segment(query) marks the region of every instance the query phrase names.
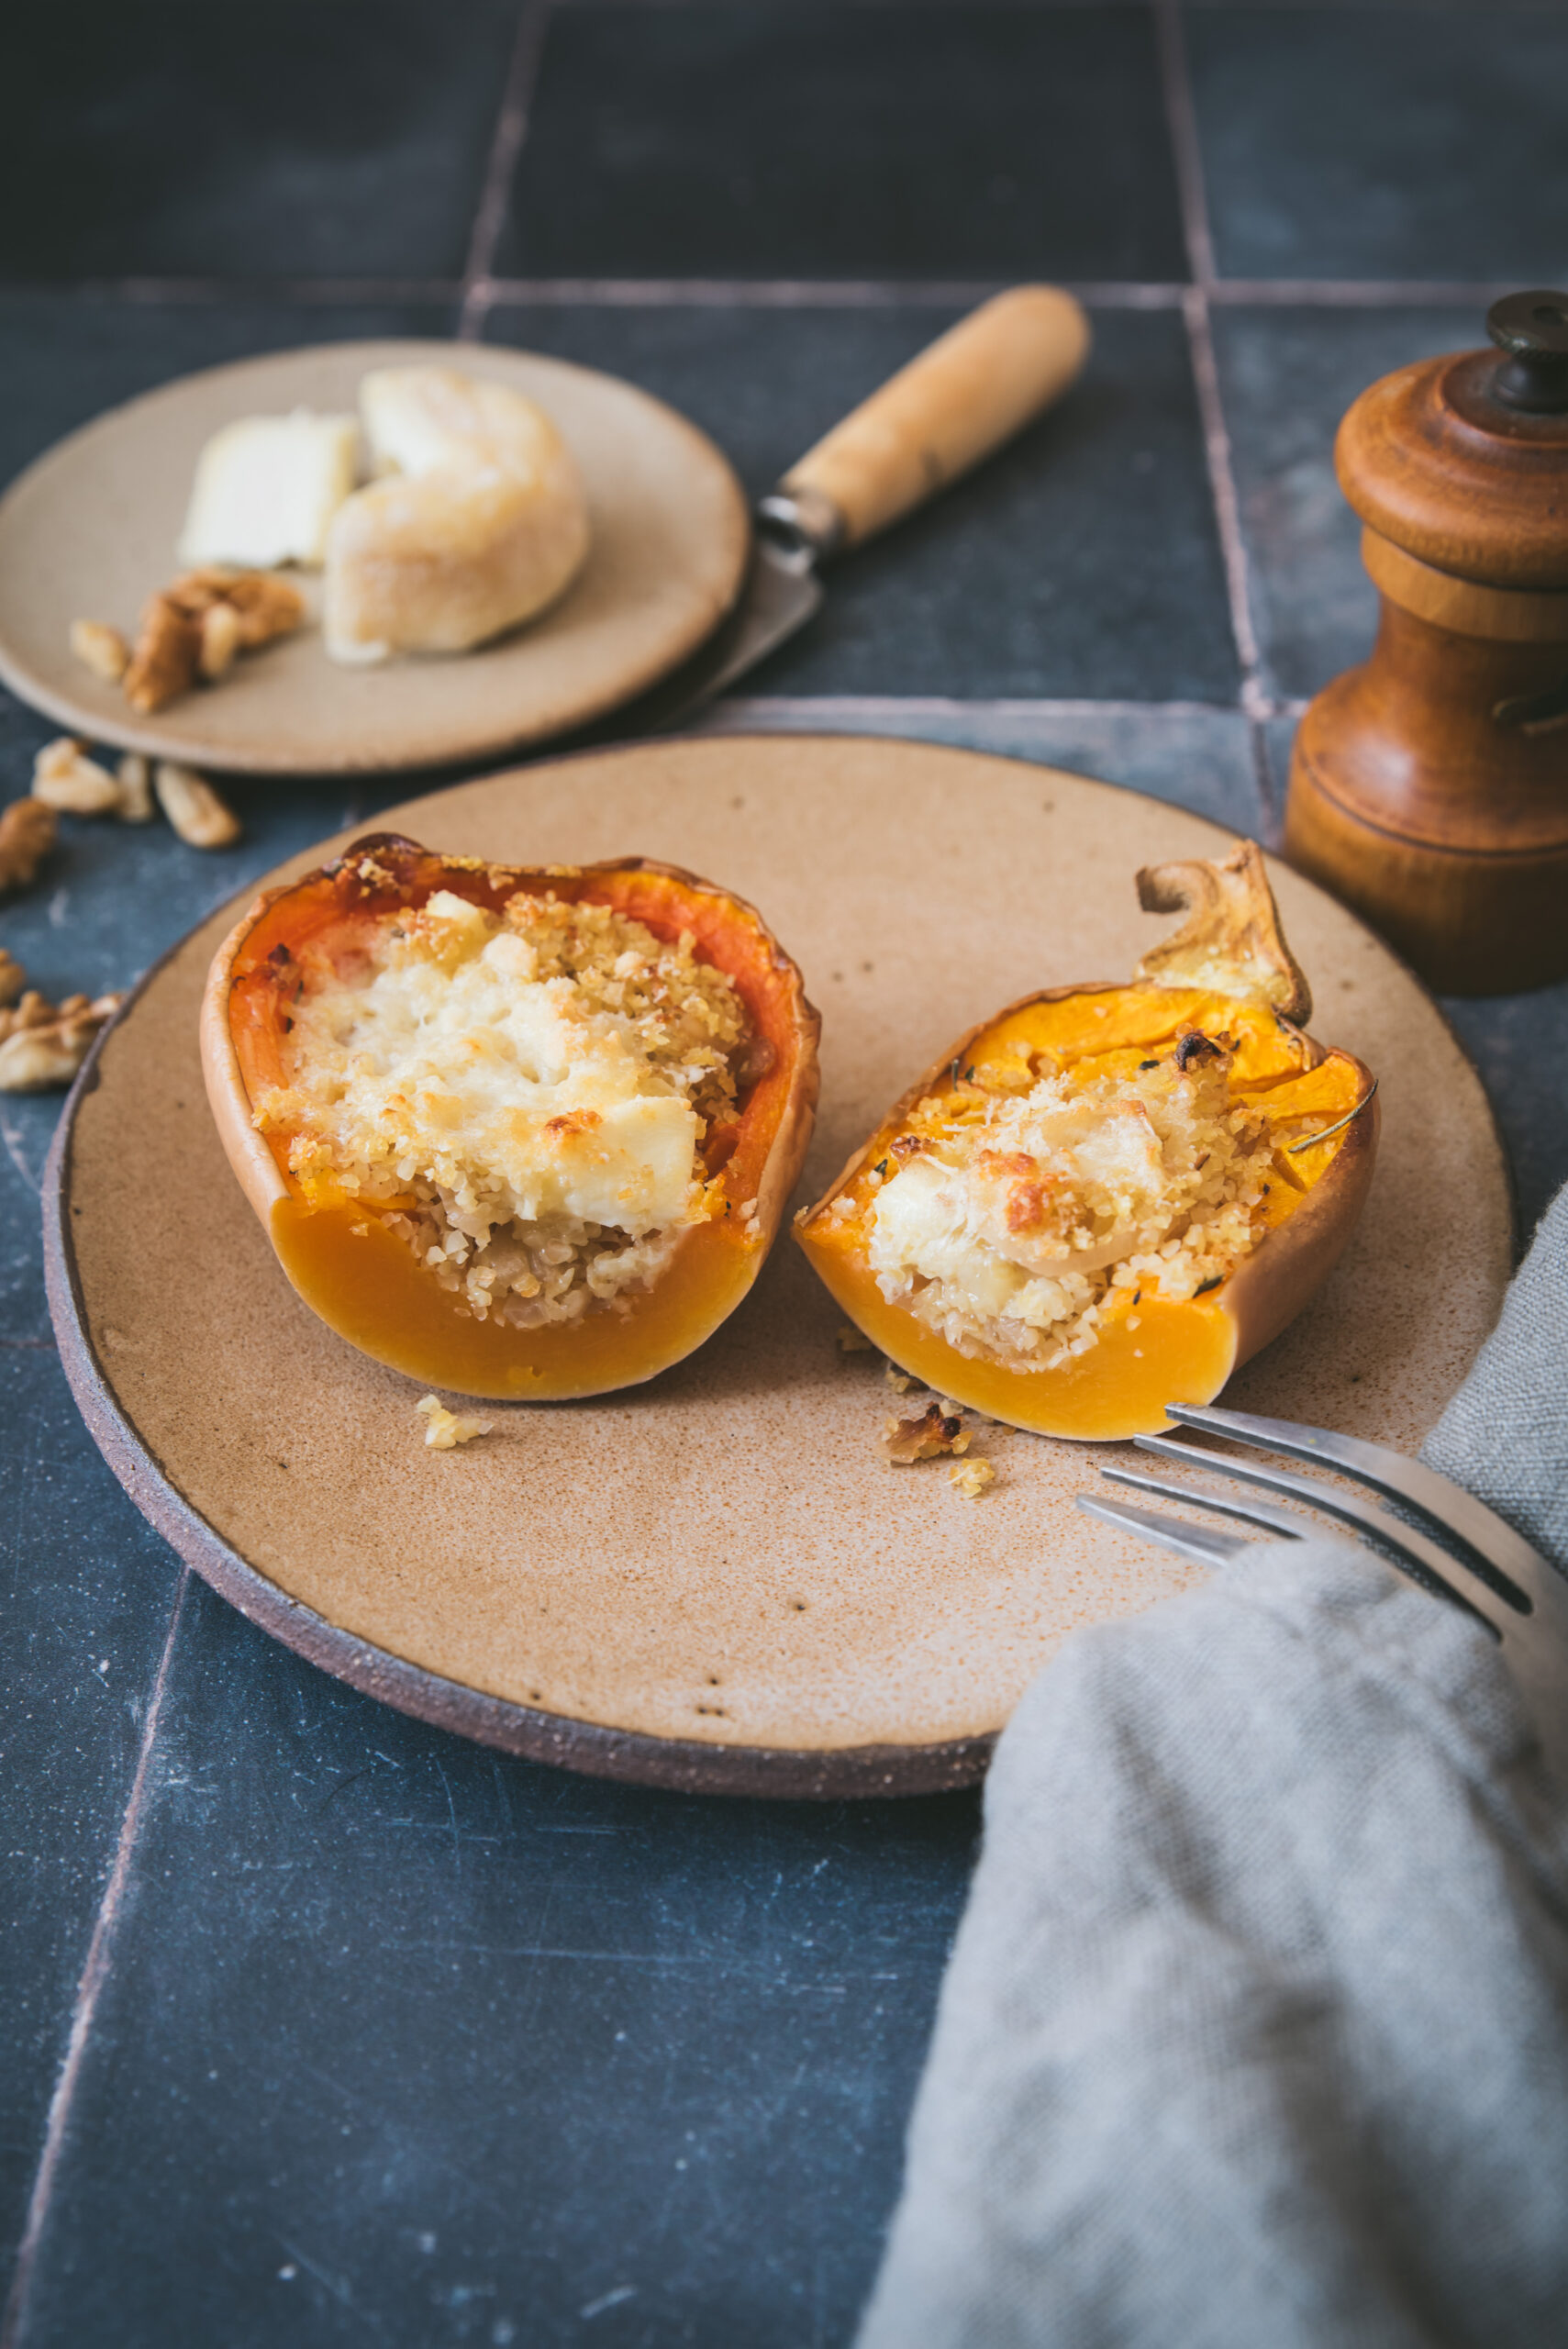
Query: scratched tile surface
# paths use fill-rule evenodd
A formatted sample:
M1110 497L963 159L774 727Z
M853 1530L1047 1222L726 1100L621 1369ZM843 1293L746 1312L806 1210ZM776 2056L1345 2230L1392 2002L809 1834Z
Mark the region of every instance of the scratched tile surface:
M141 1840L140 1887L76 2103L78 2139L33 2300L38 2336L158 2341L173 2275L188 2338L237 2349L305 2338L517 2343L569 2340L743 2342L765 2349L819 2339L864 2290L940 1968L965 1884L978 1807L970 1796L886 1806L768 1806L640 1793L503 1758L390 1714L287 1655L196 1584L183 1609ZM118 2246L112 2264L80 2255L107 2236Z
M1372 607L1328 457L1337 415L1366 380L1407 357L1480 338L1479 311L1433 306L1432 285L1561 266L1561 9L1183 7L1099 6L550 0L282 0L252 23L162 0L130 12L95 0L1 26L0 482L104 406L193 368L318 339L471 329L556 351L648 384L716 433L755 490L963 306L931 285L1056 275L1092 284L1096 353L1082 387L988 471L840 568L821 619L703 724L884 730L1071 765L1273 839L1296 700L1362 650ZM182 1573L99 1460L63 1386L43 1297L37 1194L59 1100L0 1096L0 2272L6 2349L485 2345L848 2345L898 2183L900 2138L977 1838L978 1801L775 1809L642 1794L500 1759L380 1709L295 1661ZM71 821L35 888L0 902L0 941L47 990L128 985L193 921L281 857L406 790L239 785L244 841L206 857L168 833ZM1527 1227L1568 1170L1568 989L1450 1008L1497 1103ZM1173 173L1185 42L1219 270L1277 282L1242 307L1208 300ZM0 798L16 796L50 727L0 694ZM1405 279L1398 300L1298 298L1301 279ZM1235 484L1239 532L1227 539L1211 465ZM1218 374L1203 406L1206 317Z

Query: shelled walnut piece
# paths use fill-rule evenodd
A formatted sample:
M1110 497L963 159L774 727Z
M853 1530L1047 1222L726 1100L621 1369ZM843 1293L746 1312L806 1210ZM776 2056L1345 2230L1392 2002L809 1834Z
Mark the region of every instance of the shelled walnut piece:
M36 796L25 796L0 810L0 893L28 886L55 841L58 826L53 809Z
M882 1442L886 1457L895 1464L911 1464L945 1454L961 1455L968 1450L971 1438L963 1424L962 1408L932 1397L919 1410L884 1421Z
M209 850L228 846L240 836L241 823L213 786L195 771L172 762L151 763L138 752L122 757L114 774L88 755L85 744L76 738L61 737L41 748L35 757L33 798L18 807L41 807L51 826L44 847L53 841L53 809L79 816L113 815L125 823L150 822L155 813L154 796L177 834L189 845ZM21 819L18 837L36 825L35 819ZM3 859L0 855L0 886L6 886Z
M121 822L139 824L151 821L157 813L152 792L151 766L147 758L139 753L128 753L121 758L117 768L117 779L120 787L120 800L114 812Z
M239 652L255 650L299 628L306 616L306 599L297 588L269 573L209 567L186 573L152 596L144 607L137 642L128 652L118 632L101 622L80 619L71 625L71 649L96 675L119 681L133 710L151 715L202 682L214 683L226 674Z
M238 818L208 782L194 771L172 762L158 762L152 775L158 801L174 830L187 844L205 849L226 847L240 836L241 827Z
M41 747L34 758L32 796L56 810L79 816L90 816L117 811L123 795L118 779L88 755L85 744L74 737L61 737Z
M124 996L111 993L94 999L79 993L54 1006L36 990L24 990L25 974L15 959L0 949L0 1092L23 1093L63 1088L73 1080L98 1030L119 1008Z
M117 683L123 678L130 661L130 649L120 631L104 623L79 618L71 624L70 645L74 656L107 682Z

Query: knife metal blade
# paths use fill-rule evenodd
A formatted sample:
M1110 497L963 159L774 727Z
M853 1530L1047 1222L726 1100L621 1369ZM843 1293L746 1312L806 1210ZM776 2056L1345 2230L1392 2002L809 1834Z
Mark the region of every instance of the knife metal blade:
M673 729L806 624L823 604L824 590L816 567L823 550L796 519L777 510L793 503L776 495L759 506L749 566L738 599L713 634L674 672L614 714L611 723L616 734L647 735Z

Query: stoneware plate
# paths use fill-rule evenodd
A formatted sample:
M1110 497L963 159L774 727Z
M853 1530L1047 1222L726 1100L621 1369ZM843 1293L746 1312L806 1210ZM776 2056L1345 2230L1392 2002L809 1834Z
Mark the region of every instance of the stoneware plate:
M943 1464L884 1465L877 1440L890 1400L876 1357L837 1351L840 1318L785 1233L747 1303L695 1356L639 1390L572 1405L484 1407L495 1432L449 1453L424 1448L416 1385L351 1352L294 1297L218 1150L196 1065L197 998L233 907L216 915L155 969L87 1066L62 1123L46 1190L52 1308L67 1370L90 1426L128 1490L183 1557L256 1621L329 1671L406 1710L507 1749L597 1773L698 1789L799 1796L914 1792L973 1780L1023 1687L1069 1630L1138 1610L1200 1575L1073 1510L1109 1450L985 1430L995 1485L973 1503L950 1487ZM816 1192L906 1081L982 1015L1037 986L1121 976L1168 923L1138 911L1132 876L1139 863L1221 852L1227 836L1190 813L1056 771L947 749L859 738L735 738L656 743L540 765L412 802L384 819L439 850L547 864L641 852L692 867L753 900L800 964L824 1016L822 1114L802 1194ZM1347 1258L1314 1307L1233 1382L1229 1400L1417 1448L1494 1321L1507 1273L1511 1221L1501 1152L1478 1079L1421 986L1355 919L1311 885L1274 868L1285 927L1318 996L1314 1032L1359 1052L1382 1077L1385 1138L1369 1207Z
M23 699L86 737L223 771L312 774L406 770L501 755L553 736L618 706L678 665L713 629L738 594L750 544L746 502L728 462L701 432L660 401L619 380L554 359L452 342L348 342L263 357L189 376L110 412L42 456L0 500L0 675ZM180 571L176 551L199 449L217 426L244 415L356 407L359 379L371 368L419 362L450 364L526 392L550 414L574 452L587 484L595 536L585 569L560 603L519 632L469 655L403 659L364 671L329 662L316 626L239 662L218 686L192 693L145 719L69 652L69 626L76 617L106 620L131 636L145 597ZM302 584L318 607L319 573L289 573Z

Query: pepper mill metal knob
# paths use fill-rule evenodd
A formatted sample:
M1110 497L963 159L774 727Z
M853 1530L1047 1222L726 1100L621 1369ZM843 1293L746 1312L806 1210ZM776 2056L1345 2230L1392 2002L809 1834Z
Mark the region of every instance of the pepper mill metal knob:
M1335 680L1308 706L1293 754L1285 832L1286 854L1378 927L1431 984L1457 994L1485 994L1534 986L1568 974L1568 295L1548 290L1515 294L1495 305L1486 320L1496 348L1440 357L1403 369L1372 385L1348 410L1335 445L1340 485L1363 522L1362 560L1382 598L1379 635L1369 661Z

